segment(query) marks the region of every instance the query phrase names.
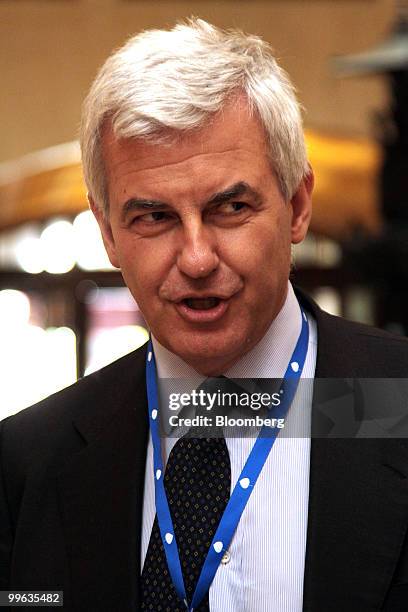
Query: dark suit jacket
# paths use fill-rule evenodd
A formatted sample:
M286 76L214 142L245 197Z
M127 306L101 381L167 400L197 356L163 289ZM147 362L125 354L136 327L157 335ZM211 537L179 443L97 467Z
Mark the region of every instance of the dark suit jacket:
M0 522L0 589L64 589L64 610L126 612L139 610L140 541L145 463L148 428L144 374L145 352L143 347L33 407L3 421L1 429ZM304 612L360 612L381 610L408 611L408 544L406 537L408 522L408 445L402 440L312 439L311 455L309 513L304 590ZM317 377L406 377L408 370L408 341L373 329L324 314L312 301L305 305L316 319L318 330Z

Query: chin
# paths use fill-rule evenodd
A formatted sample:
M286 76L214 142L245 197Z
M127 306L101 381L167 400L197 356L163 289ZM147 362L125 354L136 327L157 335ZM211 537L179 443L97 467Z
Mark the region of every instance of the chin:
M166 345L168 349L177 355L197 371L205 375L215 375L220 374L237 361L244 354L245 338L234 334L232 337L222 337L218 334L207 334L187 335L183 338L179 338L177 342L170 342Z

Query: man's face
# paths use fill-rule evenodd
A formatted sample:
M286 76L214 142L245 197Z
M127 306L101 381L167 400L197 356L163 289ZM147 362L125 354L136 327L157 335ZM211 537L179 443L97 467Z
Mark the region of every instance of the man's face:
M109 218L106 222L92 201L91 204L100 225L108 254L113 265L119 267L153 334L161 344L205 375L217 375L226 370L261 339L284 303L290 268L291 244L303 240L309 222L312 179L302 183L292 202L285 202L268 159L264 133L257 119L249 116L245 103L241 101L226 108L209 126L185 136L171 146L147 143L137 139L116 141L108 125L104 132L103 151L108 184L110 208Z

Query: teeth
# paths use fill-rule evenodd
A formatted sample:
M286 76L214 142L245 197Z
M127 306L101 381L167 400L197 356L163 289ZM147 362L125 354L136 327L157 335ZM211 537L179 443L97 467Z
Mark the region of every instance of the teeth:
M208 298L190 298L185 300L185 301L189 308L200 310L207 310L213 308L218 305L221 299L214 297L210 297Z

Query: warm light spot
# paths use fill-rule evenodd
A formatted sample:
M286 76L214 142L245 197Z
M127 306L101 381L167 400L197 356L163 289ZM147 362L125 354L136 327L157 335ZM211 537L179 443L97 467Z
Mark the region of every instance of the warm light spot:
M75 256L74 233L72 224L65 220L60 220L53 222L46 227L41 235L41 240L44 256L44 268L47 272L57 274L65 273L71 270L75 264Z
M101 270L114 269L110 263L103 244L99 228L94 216L91 211L85 211L77 215L73 223L75 242L76 258L78 266L85 270Z
M38 231L25 232L27 233L21 238L16 240L15 253L16 259L18 263L24 271L33 274L41 273L44 269L44 259L43 244L40 238Z
M7 330L14 329L19 326L27 325L30 317L30 302L28 297L23 292L6 288L5 290L0 291L0 328Z

